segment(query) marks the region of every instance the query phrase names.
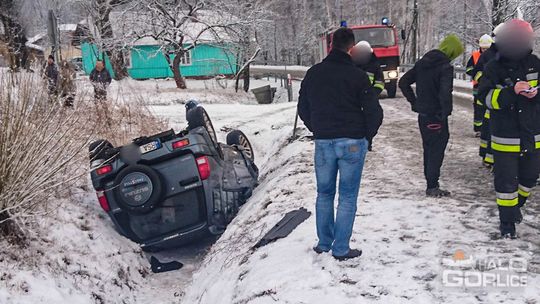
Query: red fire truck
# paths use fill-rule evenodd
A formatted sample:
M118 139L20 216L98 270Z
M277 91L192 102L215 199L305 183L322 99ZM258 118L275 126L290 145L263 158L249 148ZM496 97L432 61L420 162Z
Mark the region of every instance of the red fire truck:
M398 34L395 26L389 23L388 18L382 18L382 25L372 25L348 26L354 31L356 43L363 40L370 42L375 54L381 62L381 66L383 70L385 81L385 85L388 97L395 98L397 87L397 83L399 75L398 68L400 64L400 52L398 42ZM320 52L321 60L325 57L331 49L332 34L335 30L327 32L321 36L320 45Z

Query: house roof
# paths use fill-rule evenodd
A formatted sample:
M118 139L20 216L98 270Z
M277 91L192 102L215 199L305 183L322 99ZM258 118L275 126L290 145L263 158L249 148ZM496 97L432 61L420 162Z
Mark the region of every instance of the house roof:
M40 42L42 43L44 38L48 37L46 33L40 33L32 37L28 38L27 42L25 44L26 47L37 50L43 52L45 51L45 47L41 45L37 44Z
M160 18L149 12L141 12L125 11L121 12L113 11L110 16L111 24L115 39L126 39L126 44L133 45L160 45L161 43L152 36L159 36L161 32L166 32L168 37L173 35L174 26L167 24L163 25ZM191 43L196 40L203 43L222 41L231 41L231 38L226 29L220 28L216 28L212 30L203 31L210 25L234 24L233 19L222 17L224 16L208 11L199 11L197 14L198 21L189 21L178 27L177 30L185 33L184 43ZM178 20L185 16L181 15Z

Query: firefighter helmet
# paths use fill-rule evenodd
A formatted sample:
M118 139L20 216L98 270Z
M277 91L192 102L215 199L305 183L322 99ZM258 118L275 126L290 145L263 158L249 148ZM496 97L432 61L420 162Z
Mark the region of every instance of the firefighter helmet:
M494 37L496 37L501 30L504 26L505 23L500 23L500 24L496 26L493 30L492 35Z
M355 49L359 51L367 51L372 53L373 51L373 50L369 42L365 41L360 41L355 45Z
M479 44L480 48L486 49L490 48L491 45L494 41L492 37L490 35L486 34L479 39Z

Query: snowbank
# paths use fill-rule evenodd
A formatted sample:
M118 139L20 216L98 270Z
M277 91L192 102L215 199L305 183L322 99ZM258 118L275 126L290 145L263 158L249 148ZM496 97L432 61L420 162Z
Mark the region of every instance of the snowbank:
M0 287L0 303L26 303L30 304L41 303L69 303L73 304L94 303L107 303L116 302L120 299L133 303L136 299L136 291L144 285L145 278L149 272L146 260L137 245L115 233L112 224L98 205L93 194L81 189L75 189L71 200L62 200L61 205L39 223L39 233L31 237L29 247L16 253L3 240L0 251Z

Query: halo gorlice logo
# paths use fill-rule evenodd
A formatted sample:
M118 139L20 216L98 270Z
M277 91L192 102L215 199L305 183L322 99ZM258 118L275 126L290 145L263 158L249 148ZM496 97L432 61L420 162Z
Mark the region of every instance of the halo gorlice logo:
M516 257L511 254L507 254L503 257L496 257L490 256L482 257L473 255L473 250L466 245L456 245L449 254L448 251L442 259L442 280L443 286L447 287L486 288L503 288L508 289L527 287L527 259Z

